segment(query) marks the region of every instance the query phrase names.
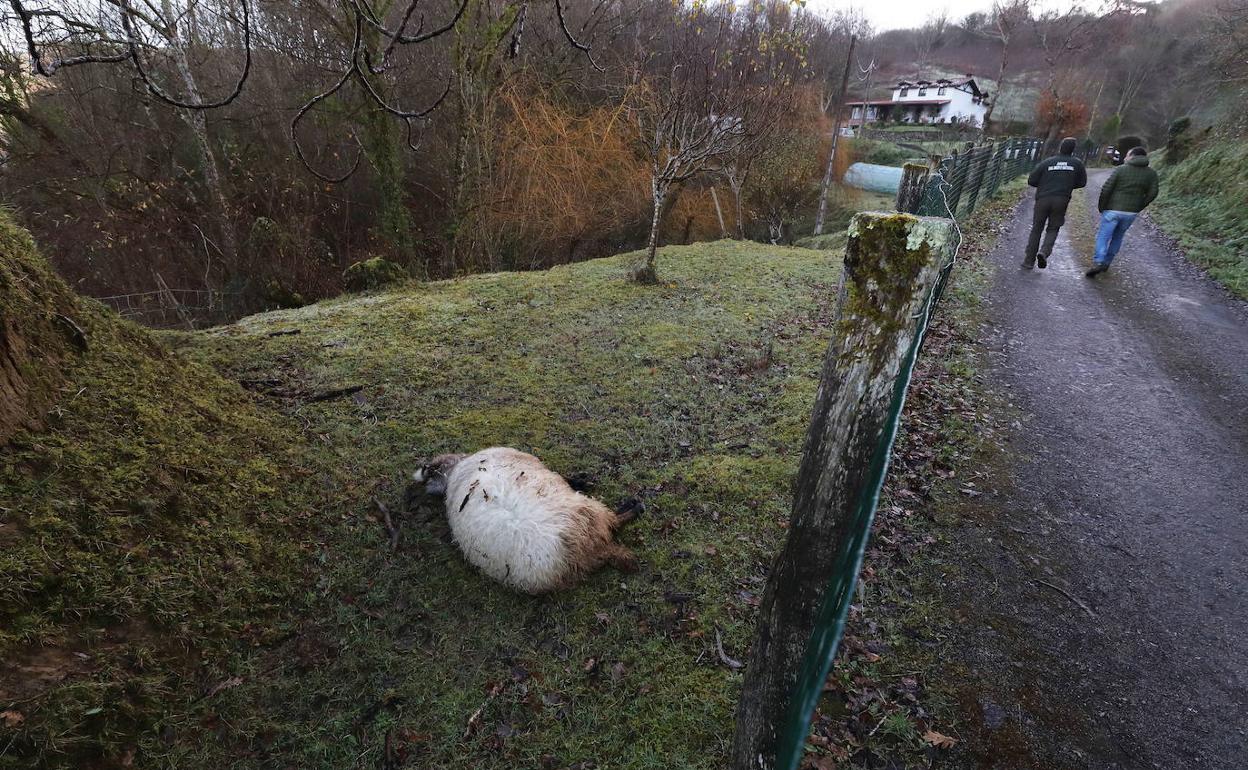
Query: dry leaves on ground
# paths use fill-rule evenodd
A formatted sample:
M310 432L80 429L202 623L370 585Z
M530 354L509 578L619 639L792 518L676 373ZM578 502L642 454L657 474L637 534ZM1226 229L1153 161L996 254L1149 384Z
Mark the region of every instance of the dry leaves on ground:
M922 736L924 741L938 748L945 749L951 748L957 743L957 739L943 734L929 728Z

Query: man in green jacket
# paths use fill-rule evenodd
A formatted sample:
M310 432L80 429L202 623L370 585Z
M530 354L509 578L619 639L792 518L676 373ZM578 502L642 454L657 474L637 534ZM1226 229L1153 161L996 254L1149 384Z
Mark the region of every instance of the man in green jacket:
M1142 147L1135 147L1129 151L1125 163L1114 171L1101 189L1098 206L1102 216L1096 240L1096 249L1092 267L1086 274L1090 278L1108 270L1111 262L1120 249L1123 237L1140 212L1158 196L1158 174L1150 168L1146 150Z

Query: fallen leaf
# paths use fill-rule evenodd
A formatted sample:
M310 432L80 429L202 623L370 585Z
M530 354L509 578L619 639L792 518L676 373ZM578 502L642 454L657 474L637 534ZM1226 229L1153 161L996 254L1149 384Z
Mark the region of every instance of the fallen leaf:
M924 741L938 748L945 749L951 748L957 743L957 739L930 729L924 733L922 737Z
M228 689L241 685L244 681L242 677L232 677L213 686L204 697L208 698L212 697L222 691Z

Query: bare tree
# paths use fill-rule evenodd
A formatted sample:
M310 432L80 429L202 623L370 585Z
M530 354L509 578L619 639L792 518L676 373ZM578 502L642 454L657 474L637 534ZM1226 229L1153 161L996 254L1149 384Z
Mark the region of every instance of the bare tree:
M639 282L656 282L655 261L662 215L675 186L713 168L722 167L729 158L748 156L750 149L764 142L775 126L775 116L790 93L800 58L780 4L773 3L767 10L776 14L767 19L739 15L728 3L687 13L678 8L667 21L678 29L663 49L639 48L634 65L633 83L624 103L636 130L639 145L651 168L651 213L645 260L633 273Z
M814 226L814 235L822 234L825 222L828 198L834 174L837 148L840 134L840 124L845 100L848 81L853 65L853 54L857 36L851 36L842 75L840 87L832 122L832 134L830 152L821 187L819 199L819 203Z
M189 0L177 6L170 0L133 5L129 0L101 0L97 2L29 5L22 0L8 0L22 32L33 73L47 78L64 68L89 64L129 64L148 94L178 110L193 139L225 263L234 265L238 252L232 216L220 162L210 140L204 111L230 105L240 94L252 70L252 14L250 1ZM204 96L191 61L198 51L218 55L236 45L241 49L241 66L232 87L216 98ZM181 85L174 87L161 81L170 69ZM231 26L241 31L241 36L230 35Z
M1233 83L1248 81L1248 0L1225 0L1217 6L1211 23L1213 45L1211 59L1223 82Z
M970 30L976 34L1000 43L1000 56L996 84L996 92L988 102L980 132L985 136L989 131L993 112L1005 91L1010 62L1011 44L1015 39L1016 35L1031 18L1031 0L996 0L990 12L985 19L983 25Z
M915 77L921 76L930 64L931 55L942 43L949 24L947 9L942 8L931 13L915 36Z
M1040 102L1047 126L1045 145L1046 151L1051 150L1058 138L1058 134L1075 116L1072 111L1076 104L1068 92L1078 79L1071 76L1072 69L1078 62L1080 57L1092 44L1097 26L1119 12L1118 0L1113 0L1099 12L1092 12L1077 4L1064 11L1051 10L1033 17L1032 24L1045 63L1046 83Z

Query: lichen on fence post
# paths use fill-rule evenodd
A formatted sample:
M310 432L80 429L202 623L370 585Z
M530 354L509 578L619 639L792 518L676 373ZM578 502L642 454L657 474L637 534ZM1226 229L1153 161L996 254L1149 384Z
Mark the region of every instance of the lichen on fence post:
M896 428L896 421L937 278L956 250L956 231L952 220L897 213L865 212L855 215L850 226L836 332L827 352L798 476L787 540L771 571L764 594L738 710L732 755L733 770L788 770L797 767L810 720L841 632Z

